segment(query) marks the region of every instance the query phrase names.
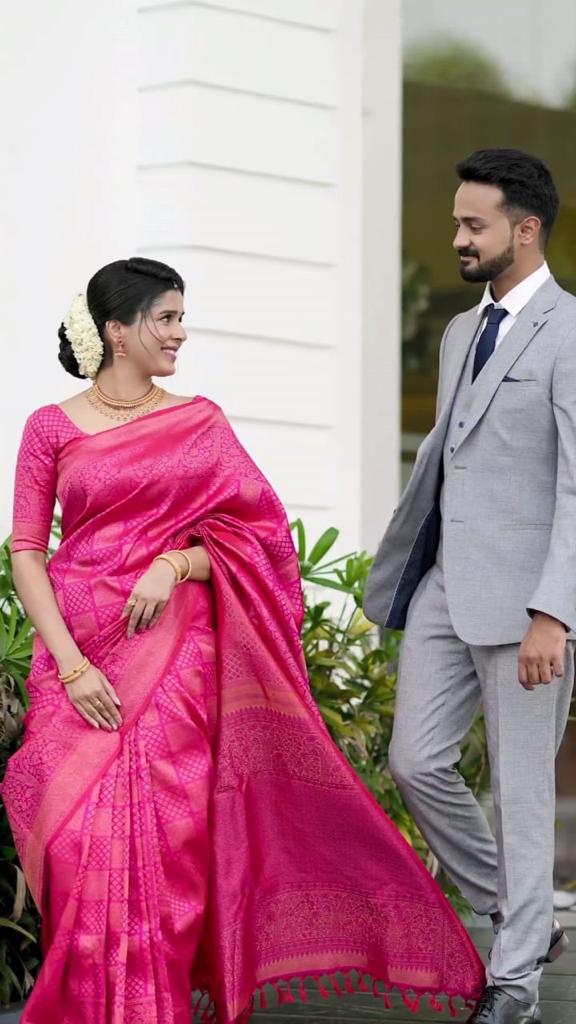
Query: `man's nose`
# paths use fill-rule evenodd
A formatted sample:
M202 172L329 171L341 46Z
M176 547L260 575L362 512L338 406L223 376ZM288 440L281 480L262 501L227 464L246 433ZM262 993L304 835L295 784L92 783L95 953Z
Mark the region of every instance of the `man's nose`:
M467 249L470 245L470 239L465 228L461 226L457 230L453 240L453 246L455 250Z

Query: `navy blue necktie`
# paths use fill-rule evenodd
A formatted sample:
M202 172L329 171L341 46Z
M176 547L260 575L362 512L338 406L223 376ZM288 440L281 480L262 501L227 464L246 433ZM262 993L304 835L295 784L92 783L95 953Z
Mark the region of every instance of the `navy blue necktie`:
M487 317L484 328L477 343L474 361L472 381L474 381L494 351L501 321L509 315L507 310L502 308L495 308L494 304L490 304L486 307Z

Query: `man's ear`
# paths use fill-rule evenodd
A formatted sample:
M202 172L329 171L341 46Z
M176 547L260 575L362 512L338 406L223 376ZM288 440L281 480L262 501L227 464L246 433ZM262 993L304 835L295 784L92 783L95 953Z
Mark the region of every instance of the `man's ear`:
M539 242L541 233L542 225L541 221L536 215L530 215L521 221L517 227L517 236L521 245L529 245L534 243L534 241Z

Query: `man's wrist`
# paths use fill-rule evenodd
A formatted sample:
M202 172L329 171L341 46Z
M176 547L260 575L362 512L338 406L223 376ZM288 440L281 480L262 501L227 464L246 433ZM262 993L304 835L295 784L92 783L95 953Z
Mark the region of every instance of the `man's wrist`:
M544 625L557 627L566 633L570 631L567 625L556 617L544 612L530 609L533 622L539 622Z

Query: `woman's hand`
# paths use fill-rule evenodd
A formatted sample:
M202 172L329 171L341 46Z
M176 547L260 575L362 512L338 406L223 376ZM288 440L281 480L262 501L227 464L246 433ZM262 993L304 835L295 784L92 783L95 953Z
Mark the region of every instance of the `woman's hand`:
M113 687L100 670L91 664L88 669L75 681L65 686L69 699L81 716L91 725L96 728L103 728L109 731L117 730L122 723L121 715L118 710L120 701Z
M129 616L127 631L127 637L131 638L137 630L142 631L153 626L165 607L177 583L175 571L167 561L163 560L153 561L147 571L141 576L124 608L124 614Z

